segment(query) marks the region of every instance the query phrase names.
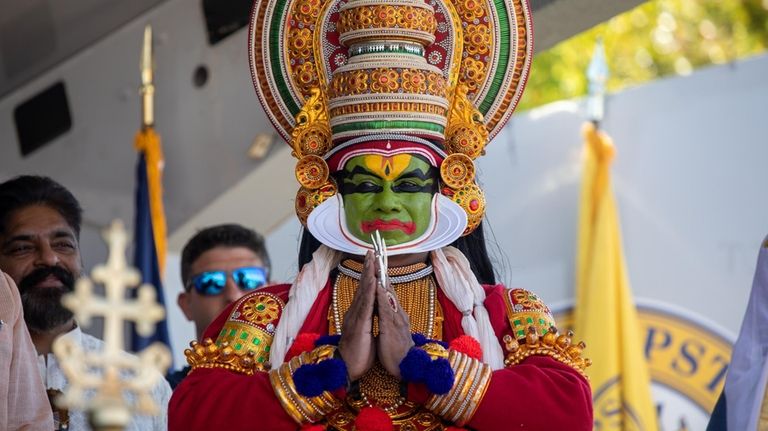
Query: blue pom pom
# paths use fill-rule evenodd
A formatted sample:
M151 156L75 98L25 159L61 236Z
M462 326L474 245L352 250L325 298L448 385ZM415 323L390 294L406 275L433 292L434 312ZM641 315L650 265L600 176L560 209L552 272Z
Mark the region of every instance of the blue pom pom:
M430 356L423 350L419 348L411 348L403 359L399 365L402 379L406 381L419 383L424 381L426 367L428 366L431 361Z
M424 382L430 391L435 394L440 395L448 393L454 384L454 373L448 360L443 358L439 358L428 363L424 375L425 378Z
M449 343L443 341L435 340L431 340L431 341L436 343L443 347L443 348L448 349L449 347Z
M418 333L414 333L413 335L412 333L412 338L416 346L419 347L425 344L429 341L430 341L427 337L422 334Z
M315 342L315 346L318 347L324 345L329 345L338 346L341 336L342 335L325 335L317 338Z
M318 373L321 378L324 390L333 391L342 387L346 387L347 383L347 369L345 363L339 359L327 359L317 364L317 369Z
M314 397L322 394L324 390L322 381L318 372L318 364L305 364L298 368L293 375L294 384L298 393L306 397Z

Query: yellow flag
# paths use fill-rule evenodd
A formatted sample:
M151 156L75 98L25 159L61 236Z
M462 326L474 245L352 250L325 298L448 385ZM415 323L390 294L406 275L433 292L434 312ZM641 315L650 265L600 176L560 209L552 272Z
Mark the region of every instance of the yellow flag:
M577 335L587 341L593 365L586 370L592 384L594 403L595 430L633 430L654 431L658 429L656 412L652 399L648 367L643 354L641 332L626 270L617 209L610 182L610 165L615 151L610 138L600 132L590 123L584 126L585 148L585 159L579 215L578 246L576 276L576 302L574 324Z

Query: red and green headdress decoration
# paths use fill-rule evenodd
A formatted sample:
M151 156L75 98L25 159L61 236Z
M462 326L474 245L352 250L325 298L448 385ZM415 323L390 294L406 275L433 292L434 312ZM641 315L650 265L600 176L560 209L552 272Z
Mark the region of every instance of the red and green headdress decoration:
M404 152L417 153L441 170L441 193L460 205L467 214L466 234L475 229L484 216L485 200L476 183L474 161L507 121L522 94L532 56L532 24L528 0L258 0L252 11L249 39L251 73L260 100L279 134L289 142L297 159L296 176L301 186L296 199L296 213L304 225L313 209L338 192L331 175L355 154Z

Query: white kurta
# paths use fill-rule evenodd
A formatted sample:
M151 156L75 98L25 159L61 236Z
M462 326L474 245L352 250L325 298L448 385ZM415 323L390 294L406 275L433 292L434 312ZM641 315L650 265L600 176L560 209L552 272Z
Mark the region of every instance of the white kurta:
M160 415L153 417L134 415L133 419L125 429L125 431L139 431L152 430L163 431L167 430L167 408L171 393L170 387L166 380L158 374L158 382L151 391L152 398L161 410ZM38 355L38 366L45 386L49 389L56 389L62 391L67 387L67 381L54 354ZM103 341L88 334L83 333L78 326L61 337L70 337L82 348L85 353L101 351L105 345ZM87 417L83 411L69 411L69 418L70 430L89 430ZM129 394L128 402L132 403L136 400Z

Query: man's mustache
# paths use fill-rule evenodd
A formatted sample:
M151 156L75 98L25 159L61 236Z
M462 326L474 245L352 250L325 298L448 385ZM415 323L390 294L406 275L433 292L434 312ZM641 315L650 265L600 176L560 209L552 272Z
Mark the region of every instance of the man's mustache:
M58 279L63 284L65 292L72 292L74 289L74 277L72 273L62 267L54 266L47 266L36 269L23 278L18 285L20 293L22 294L31 289L36 285L51 275Z

